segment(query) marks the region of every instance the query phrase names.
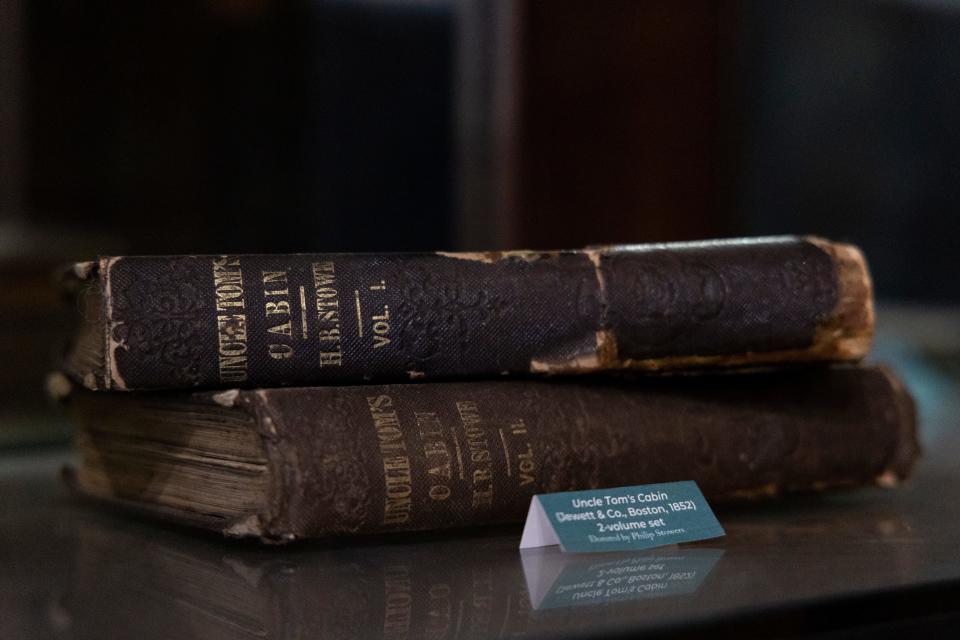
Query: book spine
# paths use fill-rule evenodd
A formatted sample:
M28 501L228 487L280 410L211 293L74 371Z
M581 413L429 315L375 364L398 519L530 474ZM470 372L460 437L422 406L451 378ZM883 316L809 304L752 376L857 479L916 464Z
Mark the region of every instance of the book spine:
M907 475L918 452L912 401L899 382L884 370L852 367L776 374L716 376L695 379L647 381L644 385L519 381L258 390L227 396L257 415L270 469L269 509L228 527L229 533L275 539L392 532L522 521L533 495L541 493L694 479L709 499L717 500L752 498L788 492L872 484L895 485Z
M653 370L755 364L804 360L857 360L867 352L872 332L871 291L865 264L857 249L816 239L778 238L772 239L601 248L564 252L195 256L103 258L99 264L103 324L103 368L93 386L115 389L253 387L539 373L568 373L627 368Z

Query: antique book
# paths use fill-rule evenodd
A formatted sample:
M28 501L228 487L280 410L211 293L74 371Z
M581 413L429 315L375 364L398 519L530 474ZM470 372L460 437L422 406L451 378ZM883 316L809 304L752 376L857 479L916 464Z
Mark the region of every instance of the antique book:
M897 379L886 369L856 366L802 368L777 372L610 380L572 378L187 392L108 394L80 390L70 399L79 425L80 462L72 480L81 493L233 536L250 536L270 541L521 522L535 493L694 479L709 499L723 501L874 483L891 487L907 476L918 450L912 400Z
M856 248L815 238L784 237L670 244L597 247L578 251L399 254L331 254L108 257L74 266L68 281L76 292L83 323L65 359L65 372L89 388L120 390L168 388L251 388L318 384L633 369L652 371L740 366L802 361L851 361L865 356L873 333L872 291L865 260Z

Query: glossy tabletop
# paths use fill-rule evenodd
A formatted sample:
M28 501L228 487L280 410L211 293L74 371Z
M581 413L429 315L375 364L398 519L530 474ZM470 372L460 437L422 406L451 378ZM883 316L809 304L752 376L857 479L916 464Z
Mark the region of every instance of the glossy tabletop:
M0 458L0 637L7 638L472 638L636 636L648 632L677 637L698 636L710 631L786 635L871 629L878 623L919 624L926 630L953 630L960 617L960 418L956 360L923 358L893 342L881 343L878 357L895 362L919 401L925 454L910 485L898 490L867 489L716 510L728 536L716 540L624 554L562 554L555 548L519 552L520 526L285 547L232 542L77 502L57 481L58 470L71 457L68 451L9 452Z

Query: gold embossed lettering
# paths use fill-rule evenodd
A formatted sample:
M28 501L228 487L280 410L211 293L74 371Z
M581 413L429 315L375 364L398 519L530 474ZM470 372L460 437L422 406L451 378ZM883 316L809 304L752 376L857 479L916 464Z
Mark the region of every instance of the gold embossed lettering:
M290 315L290 305L289 301L284 300L279 302L265 302L265 315L276 315L281 314Z
M432 501L442 501L448 499L453 492L447 483L452 477L452 453L445 439L445 431L436 412L415 412L415 417L423 447L424 455L427 465L427 473L432 483L428 490L428 495Z
M319 364L321 367L328 366L342 366L342 352L338 351L334 352L328 352L324 351L319 353Z
M409 521L411 513L412 476L409 458L407 454L402 428L397 413L393 408L392 398L387 394L367 397L368 406L376 432L383 463L385 488L384 525L401 524Z
M490 451L486 433L482 426L481 416L476 402L469 400L456 402L457 407L462 423L470 459L474 466L472 477L473 491L472 502L474 509L483 510L489 510L493 505L493 481Z
M269 328L266 330L271 333L280 335L291 336L292 334L292 324L290 320L286 322Z
M270 357L277 360L288 359L293 355L293 349L290 345L278 344L274 343L269 345L268 350Z
M213 258L212 265L216 311L221 312L217 316L218 354L218 365L220 381L229 383L244 382L247 378L247 343L246 316L242 311L244 307L244 296L242 272L239 257L222 256Z
M331 366L342 366L343 356L341 345L342 336L340 326L339 301L336 279L335 265L333 261L321 261L312 264L316 318L318 322L317 336L322 348L319 358L320 367Z
M535 481L535 466L533 450L531 445L527 442L526 447L528 448L524 452L517 454L518 462L518 467L521 487Z
M289 294L287 270L273 271L263 270L261 274L264 298L264 318L270 318L275 324L267 328L267 332L276 336L284 336L292 339L293 329L291 315L291 304L288 298ZM290 358L293 354L293 346L289 344L280 342L272 342L267 345L267 352L270 357L277 360ZM282 299L276 300L265 300L270 297ZM279 315L281 318L272 318Z

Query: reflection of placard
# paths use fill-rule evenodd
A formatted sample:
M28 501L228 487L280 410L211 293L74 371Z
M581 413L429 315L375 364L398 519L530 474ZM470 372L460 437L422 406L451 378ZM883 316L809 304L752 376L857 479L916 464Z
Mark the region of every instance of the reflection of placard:
M687 549L651 554L614 554L602 556L577 556L566 554L555 548L524 549L521 556L529 595L534 609L541 609L652 598L693 593L697 590L723 553L722 549Z
M726 535L696 484L690 481L657 484L537 495L532 499L520 545L521 549L559 544L564 552L598 552L641 549L718 537Z

